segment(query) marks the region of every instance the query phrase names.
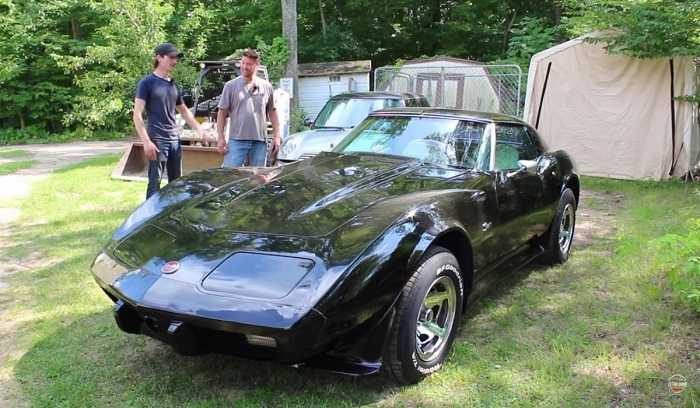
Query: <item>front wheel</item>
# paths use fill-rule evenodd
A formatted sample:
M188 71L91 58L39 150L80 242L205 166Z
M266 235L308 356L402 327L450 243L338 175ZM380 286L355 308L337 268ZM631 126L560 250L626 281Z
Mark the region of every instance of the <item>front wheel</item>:
M403 289L398 302L387 349L384 354L383 366L390 376L399 382L407 384L417 383L431 373L439 370L450 351L460 319L464 295L462 278L457 260L447 249L435 247L427 252Z
M571 189L567 188L563 192L560 198L553 222L550 227L549 232L544 243L545 245L544 261L549 264L557 264L566 262L569 256L573 240L576 218L576 202L575 197Z

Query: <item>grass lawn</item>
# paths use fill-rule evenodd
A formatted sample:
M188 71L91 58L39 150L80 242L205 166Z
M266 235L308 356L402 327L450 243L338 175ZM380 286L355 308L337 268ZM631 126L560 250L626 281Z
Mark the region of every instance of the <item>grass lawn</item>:
M666 232L684 232L684 218L700 214L700 199L696 186L677 183L647 183L584 179L582 188L595 192L581 205L616 226L608 235L576 247L568 264L553 268L534 267L510 275L486 297L474 304L462 321L462 329L446 367L419 385L398 388L381 377L355 378L218 355L184 358L153 339L120 333L112 319L111 304L89 274L89 264L115 228L143 198L146 184L110 180L109 176L117 160L116 155L79 164L35 184L30 197L19 203L21 218L8 245L0 246L0 261L23 257L31 267L6 279L10 287L0 298L6 309L2 318L12 325L14 352L0 374L16 379L21 393L34 406L189 406L193 407L326 406L548 406L697 406L700 396L700 318L674 300L650 242ZM684 375L689 387L680 395L672 395L667 388L668 378L675 374Z
M37 162L34 160L23 160L19 161L13 161L5 163L0 164L0 176L14 173L19 170L30 168Z
M0 159L5 159L24 158L32 155L28 152L24 150L16 149L0 149Z

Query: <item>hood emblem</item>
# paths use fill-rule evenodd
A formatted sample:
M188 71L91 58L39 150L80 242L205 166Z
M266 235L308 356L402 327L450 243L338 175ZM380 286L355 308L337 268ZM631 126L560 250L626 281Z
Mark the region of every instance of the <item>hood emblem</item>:
M179 269L180 265L181 264L177 261L170 261L166 263L161 267L161 272L165 274L171 274L175 272Z

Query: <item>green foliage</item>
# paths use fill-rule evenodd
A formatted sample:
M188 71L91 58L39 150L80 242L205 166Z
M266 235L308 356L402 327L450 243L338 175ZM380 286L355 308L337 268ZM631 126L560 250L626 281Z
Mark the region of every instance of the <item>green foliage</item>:
M307 38L303 38L299 48L299 56L302 61L329 61L350 60L360 58L368 58L372 49L363 49L360 40L350 31L351 27L346 27L336 24L332 24L327 27L325 36L319 31L304 33Z
M78 128L57 133L49 133L43 128L36 126L29 126L22 129L8 128L4 129L0 129L0 146L7 145L11 145L45 143L55 143L82 140L111 140L122 139L129 134L130 130L124 127L111 130L93 130L86 128Z
M103 2L92 2L91 7L97 12L112 16L109 22L97 30L102 41L88 47L83 56L66 56L54 54L55 58L63 68L76 75L76 84L83 92L75 98L73 111L65 117L66 123L80 123L90 128L109 127L110 123L122 122L133 106L133 93L138 79L152 69L153 51L154 45L166 41L164 27L172 12L172 7L159 1L121 0L108 0Z
M305 125L305 121L308 115L302 107L297 107L292 109L290 116L290 128L289 133L290 135L296 133L304 131L309 129L309 127Z
M70 109L74 92L71 76L62 69L48 56L53 53L79 52L91 35L92 22L100 21L100 17L92 15L81 2L70 0L58 1L47 4L29 1L0 0L0 35L3 39L0 43L0 103L4 107L0 112L0 127L22 128L31 125L47 129L54 132L63 130L62 118ZM83 30L79 33L76 27L84 22Z
M259 47L273 82L281 76L287 59L286 41L281 37L281 1L257 0L53 0L49 2L34 0L0 0L0 103L4 108L0 113L0 129L29 129L20 133L51 135L78 129L117 130L129 125L135 87L138 80L152 70L152 49L163 40L173 42L185 52L186 57L173 73L181 87L190 88L197 76L198 68L194 62L200 59L221 59L247 47ZM607 34L597 40L609 45L612 51L643 57L700 54L700 2L675 0L549 0L530 2L520 0L465 2L438 0L397 0L381 3L368 0L297 0L299 62L371 59L374 68L423 56L447 55L485 62L516 63L526 72L532 54L563 40L569 35L603 29ZM1 140L27 140L10 131Z
M281 36L281 6L279 1L255 0L191 0L186 2L169 0L91 0L86 2L75 0L36 1L0 0L0 33L4 39L0 46L0 101L7 108L0 113L0 128L32 128L22 134L50 134L82 128L97 130L122 128L129 125L135 87L138 80L152 69L152 49L158 42L169 41L179 46L187 55L173 74L180 85L188 89L195 80L198 69L193 62L199 59L218 59L232 54L234 50L257 46L261 51L272 80L276 81L282 74L287 58L286 42ZM536 4L511 0L505 3L494 0L475 3L417 0L397 0L391 3L377 4L368 0L350 0L335 2L324 0L298 0L299 61L304 62L362 59L373 59L373 66L382 66L398 59L408 59L423 55L447 54L486 61L504 57L512 29L521 18L548 18L555 4L552 0ZM27 140L15 133L3 140ZM325 24L321 26L321 6Z
M697 105L700 109L700 86L697 86L695 94L680 96L679 96L674 99L681 101L686 102Z
M511 37L508 44L508 48L506 52L506 58L499 62L505 63L516 64L526 73L528 69L531 57L535 54L554 45L558 31L556 27L551 27L544 19L538 18L525 17L521 21L514 25Z
M28 126L22 129L9 128L0 129L0 145L8 145L21 144L25 141L30 140L40 140L48 136L47 132L43 128L36 126Z
M687 304L700 314L700 217L688 221L688 233L684 235L676 234L667 234L657 240L656 244L661 255L662 265L667 272L674 291L683 302Z
M613 53L620 53L641 58L653 58L675 56L700 56L700 2L693 0L594 0L576 1L570 0L571 7L580 12L571 21L571 29L574 34L582 34L594 31L602 31L602 35L591 40L605 43Z
M266 43L261 37L258 37L257 46L257 50L260 52L262 64L266 65L268 72L270 82L276 84L284 74L289 57L288 46L287 40L282 35L274 38L270 44Z

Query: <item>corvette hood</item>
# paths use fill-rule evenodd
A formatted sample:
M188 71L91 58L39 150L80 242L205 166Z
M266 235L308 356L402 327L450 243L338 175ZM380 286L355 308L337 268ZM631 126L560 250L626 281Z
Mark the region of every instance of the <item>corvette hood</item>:
M416 184L413 174L421 165L418 161L410 159L375 155L342 155L334 153L325 153L312 159L256 174L246 181L212 192L171 214L162 227L170 231L173 219L182 228L193 228L199 231L230 232L318 237L327 234L365 208L398 192L387 190L387 185L403 180L404 192L412 188L405 183Z
M353 259L401 214L419 203L446 193L463 190L465 171L427 165L413 159L373 154L353 154L323 153L311 159L276 168L263 170L244 179L237 173L231 180L189 199L151 219L126 238L113 241L104 251L129 269L117 274L110 270L99 273L100 279L134 302L162 310L170 310L186 314L202 314L207 310L239 309L230 305L245 299L276 311L272 314L291 313L295 316L274 324L290 325L316 303L333 285ZM171 275L161 273L165 264L174 260L179 262L179 270ZM247 303L243 307L258 310ZM231 320L243 321L239 315Z

